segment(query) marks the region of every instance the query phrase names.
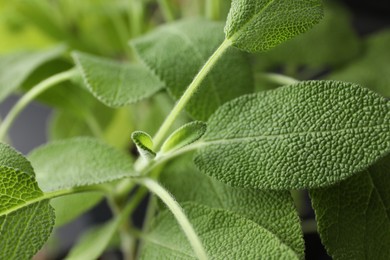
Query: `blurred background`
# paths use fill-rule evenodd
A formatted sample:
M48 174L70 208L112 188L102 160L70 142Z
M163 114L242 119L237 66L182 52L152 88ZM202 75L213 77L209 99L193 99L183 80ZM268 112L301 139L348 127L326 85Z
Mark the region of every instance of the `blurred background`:
M64 45L71 49L75 49L120 60L131 58L127 45L127 41L149 31L164 21L164 11L159 0L87 0L83 1L73 0L0 0L0 88L5 84L7 63L3 57L16 52L40 50L54 46ZM311 32L278 47L268 53L253 55L252 60L255 72L268 71L282 73L302 80L325 78L357 82L371 88L385 96L390 97L390 12L390 3L386 0L357 1L347 0L334 2L325 0L326 9L324 21ZM73 134L68 129L75 125L78 129L74 134L81 133L78 119L64 114L57 102L49 98L42 97L41 102L34 102L18 117L9 134L12 145L18 150L26 154L36 147L52 139L59 139ZM58 251L51 256L41 255L36 259L61 259L84 229L94 223L104 222L111 215L103 202L90 213L60 228L56 233L56 247ZM26 77L20 92L24 91L46 76L71 67L71 58L64 57L50 61L39 70ZM173 0L168 1L175 12L175 19L186 16L206 15L204 0ZM307 252L307 259L328 259L316 233L309 233L305 235L307 245L314 250ZM3 119L20 95L16 93L3 100L0 105L0 115ZM276 87L260 78L256 78L256 90L263 90ZM304 219L314 218L310 207L303 206L300 213ZM221 14L219 19L223 20L229 8L229 1L225 1L220 10ZM110 111L95 105L94 112L110 115ZM59 92L55 100L68 98L69 87L65 92ZM115 252L104 256L103 259L121 259Z

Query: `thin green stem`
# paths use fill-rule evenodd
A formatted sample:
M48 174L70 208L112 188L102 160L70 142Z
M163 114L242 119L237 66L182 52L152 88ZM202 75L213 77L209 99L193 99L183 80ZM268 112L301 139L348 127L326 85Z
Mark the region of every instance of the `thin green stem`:
M169 0L158 0L158 3L160 7L165 20L168 22L171 22L175 20L175 13Z
M159 197L167 206L175 217L184 232L196 255L200 259L208 259L206 252L201 242L192 225L189 221L182 208L170 193L163 188L158 182L152 179L148 178L138 179L137 181Z
M195 77L182 96L176 104L159 129L155 136L153 140L155 148L159 148L165 136L174 122L175 120L193 95L198 89L204 79L208 74L227 49L231 46L231 42L226 39L213 54L208 60L202 68Z
M46 79L35 86L30 90L21 98L19 100L11 110L5 118L3 122L0 127L0 141L4 140L6 134L14 121L23 109L32 101L38 96L45 91L61 82L71 79L77 73L76 69L71 69L71 70L59 73L52 76Z
M317 233L317 223L315 219L310 219L302 222L301 227L302 225L302 230L304 234L313 233Z
M145 10L144 5L141 0L129 0L128 14L129 18L129 25L131 34L131 38L134 38L142 34L143 31Z
M256 75L257 78L263 80L280 85L289 85L294 84L299 82L300 81L291 77L280 74L272 73L262 73Z
M206 17L211 20L220 20L221 16L221 4L220 0L206 0Z

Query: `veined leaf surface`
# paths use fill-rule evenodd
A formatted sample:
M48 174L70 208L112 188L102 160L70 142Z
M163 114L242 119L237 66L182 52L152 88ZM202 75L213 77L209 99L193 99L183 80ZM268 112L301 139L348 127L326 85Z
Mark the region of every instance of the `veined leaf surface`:
M384 98L369 90L354 84L331 81L308 81L280 88L276 90L240 97L222 106L208 121L208 127L195 159L196 164L202 172L233 186L267 189L295 189L320 187L338 182L364 169L385 155L390 151L390 103Z

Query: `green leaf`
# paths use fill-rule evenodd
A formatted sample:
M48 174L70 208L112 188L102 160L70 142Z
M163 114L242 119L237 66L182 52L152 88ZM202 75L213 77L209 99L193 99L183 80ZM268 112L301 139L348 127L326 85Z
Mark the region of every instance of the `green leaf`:
M278 237L266 230L259 227L256 223L231 212L219 209L214 209L194 203L184 203L183 207L190 221L193 225L203 244L210 259L299 259L300 257L289 247L281 241ZM150 233L145 236L145 245L141 253L141 259L197 259L182 231L169 211L165 211L156 219L151 229Z
M20 87L23 82L33 71L46 62L55 58L59 57L65 50L64 46L55 47L57 48L52 48L45 50L33 52L19 52L5 55L0 57L0 102L4 100L4 99L18 88Z
M257 59L258 64L266 67L291 66L295 67L302 66L307 66L313 68L323 68L327 66L332 66L339 65L356 57L361 51L361 45L359 40L351 25L351 16L346 8L342 6L340 2L330 1L324 1L324 18L309 31L281 44L268 52L260 53Z
M390 192L389 188L390 182L390 157L388 157L363 172L346 180L328 188L319 189L310 191L310 193L318 224L318 228L322 242L325 246L329 254L335 259L388 259L390 252L389 243L390 245Z
M28 156L36 172L36 177L40 186L45 192L57 190L69 189L82 186L93 185L116 180L127 177L134 176L132 165L132 161L129 155L127 155L93 138L74 138L50 143L35 150Z
M31 165L23 156L7 145L0 143L0 236L0 259L29 259L42 247L50 235L54 224L54 212L47 199L45 199L43 192L39 189L38 185L34 178L34 174Z
M172 23L160 27L151 33L131 42L140 57L160 78L165 84L169 92L175 99L179 99L198 72L217 48L224 41L223 30L223 24L218 22L213 22L201 19L191 19ZM209 73L195 95L186 106L186 110L194 117L199 120L205 120L222 104L236 97L253 91L253 82L250 64L244 54L233 48L230 48Z
M243 189L230 187L203 174L198 171L192 161L192 154L188 154L174 161L165 167L159 179L175 198L180 203L191 201L214 208L227 210L235 213L258 224L260 228L265 229L279 238L285 244L295 251L300 258L304 258L304 246L299 218L289 191L269 191L253 189Z
M353 84L331 81L307 81L266 92L240 97L222 106L209 120L208 127L195 159L196 164L202 172L233 186L267 189L290 189L313 188L332 184L340 181L367 167L390 151L390 103L384 98L369 90Z
M117 231L119 218L108 222L101 226L95 227L85 233L78 242L72 249L66 258L68 260L77 260L94 259L98 259L101 254L105 251L113 237Z
M323 15L321 0L296 0L292 1L276 0L233 0L226 24L225 30L226 38L232 42L234 46L249 52L265 51L293 37L306 31L314 25L319 22Z
M86 193L71 194L67 196L54 198L50 201L50 205L54 208L56 217L55 222L55 226L58 227L62 226L70 222L89 210L97 204L102 200L104 196L101 192L90 192Z
M389 65L390 55L390 30L386 30L375 34L366 39L364 46L365 51L361 57L353 61L349 64L336 71L329 76L330 79L335 79L345 81L355 82L372 89L385 96L390 98L390 69Z
M165 153L166 152L175 150L179 149L196 141L202 137L205 132L207 128L207 125L203 122L198 121L194 121L187 124L186 124L173 132L166 140L163 144L161 148L161 151Z
M156 154L153 150L153 143L152 139L150 135L142 131L136 131L132 133L131 138L136 145L138 151L141 156L146 159L153 159L156 155Z
M91 93L100 101L106 105L112 107L119 107L127 105L148 97L154 94L163 87L163 83L144 66L140 64L122 63L79 52L73 52L72 56L83 78L84 82Z

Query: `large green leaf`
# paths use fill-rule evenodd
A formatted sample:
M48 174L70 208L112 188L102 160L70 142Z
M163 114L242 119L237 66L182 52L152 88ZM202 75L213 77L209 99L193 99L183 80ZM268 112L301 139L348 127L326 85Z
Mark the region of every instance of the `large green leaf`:
M222 106L209 120L208 127L195 160L196 164L202 172L233 186L273 189L290 189L313 188L332 184L342 180L364 169L390 151L390 103L384 98L369 90L353 84L331 81L308 81L266 92L240 97Z
M199 172L196 168L192 161L192 153L174 161L165 168L160 177L161 183L172 193L175 198L180 203L191 201L214 208L231 211L258 224L260 228L265 229L276 236L293 250L302 258L304 257L304 247L299 219L290 194L288 191L267 191L263 190L234 188L213 179Z
M346 66L336 71L329 76L330 79L335 79L345 81L355 82L370 88L387 97L390 97L390 68L389 64L390 56L390 30L386 30L373 35L366 39L364 46L365 50L362 56Z
M390 184L390 158L386 157L380 162L361 173L335 185L328 188L319 189L310 191L310 194L315 212L321 239L329 254L335 259L388 259L390 254L390 249L388 245L390 244L390 192L389 188Z
M65 51L64 45L59 47L53 48L41 51L31 52L19 52L5 55L0 57L0 102L15 90L20 87L24 80L36 69L41 65L48 61L58 57Z
M36 178L41 188L46 192L56 190L68 189L82 186L98 184L132 176L135 174L132 168L132 160L129 156L93 138L74 138L50 143L35 150L28 156L36 172Z
M299 34L304 32L320 21L323 14L321 0L296 0L292 1L276 0L233 0L232 2L225 29L226 38L232 42L237 47L244 50L252 52L263 51L267 50Z
M200 19L192 19L168 24L161 27L151 33L133 41L132 44L140 57L161 79L165 84L171 94L175 99L179 99L198 72L224 39L223 32L223 24ZM186 107L187 111L194 117L200 120L205 120L222 104L229 100L253 90L253 81L250 66L244 54L233 48L230 48L209 73L203 82L199 90L191 100Z
M72 56L80 71L84 81L87 87L98 100L111 107L119 107L136 102L144 98L151 96L163 87L163 83L143 65L139 64L125 63L120 63L113 60L110 60L79 52L73 52Z
M49 237L53 227L55 218L53 208L49 205L49 201L45 198L43 193L39 188L35 180L32 168L28 161L20 154L7 145L0 143L0 236L0 259L29 259L40 249Z
M277 236L262 228L254 222L231 212L219 209L215 209L194 203L184 203L183 207L201 240L210 259L300 259L300 256L295 253L292 249L281 241ZM145 244L141 254L141 259L197 259L182 231L169 211L165 211L156 219L151 229L150 233L145 236Z

